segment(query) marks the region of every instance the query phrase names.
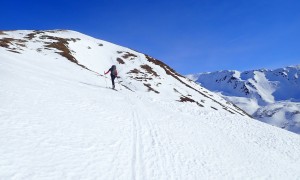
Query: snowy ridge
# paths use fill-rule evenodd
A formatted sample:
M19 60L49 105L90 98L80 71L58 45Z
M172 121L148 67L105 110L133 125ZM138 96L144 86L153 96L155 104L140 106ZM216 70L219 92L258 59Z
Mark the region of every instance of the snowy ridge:
M8 41L6 49L17 54L21 54L25 56L38 56L36 57L45 56L43 58L56 53L55 60L64 57L70 61L96 73L101 76L112 64L117 64L119 73L121 78L121 85L131 91L149 91L161 95L157 97L184 102L193 102L198 105L205 108L213 108L227 111L231 113L237 113L244 116L246 113L230 104L226 103L222 98L209 92L186 78L178 74L172 69L162 62L151 57L120 46L115 45L111 43L95 39L74 31L66 31L59 30L55 31L27 31L7 32L3 35L2 42ZM210 106L216 103L216 107ZM209 102L204 104L205 100Z
M194 75L188 75L187 77L196 81L205 87L213 91L218 92L226 99L236 104L255 118L273 125L289 130L293 132L300 133L300 81L299 77L300 73L300 65L272 70L262 69L242 72L234 71L221 71L209 73L201 73Z
M72 31L10 31L0 32L0 87L0 171L0 179L172 179L209 179L256 178L295 179L300 178L299 168L300 162L300 143L298 135L253 120L240 110L217 95L178 74L162 62L144 54ZM101 74L113 64L117 64L121 80L116 86L118 91L110 90L110 79Z

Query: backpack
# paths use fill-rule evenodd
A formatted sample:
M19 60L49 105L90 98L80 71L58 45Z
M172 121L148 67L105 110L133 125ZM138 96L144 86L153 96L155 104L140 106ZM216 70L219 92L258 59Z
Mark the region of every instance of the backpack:
M115 64L114 66L113 64L112 69L111 71L112 75L117 76L117 72Z

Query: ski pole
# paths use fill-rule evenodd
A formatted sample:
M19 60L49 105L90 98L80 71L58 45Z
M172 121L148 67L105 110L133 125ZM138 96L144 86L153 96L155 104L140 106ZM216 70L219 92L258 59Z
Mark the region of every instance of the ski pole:
M120 90L122 90L120 82L118 77L117 77L120 88Z
M106 89L107 87L107 83L105 71L104 72L104 76L106 84Z

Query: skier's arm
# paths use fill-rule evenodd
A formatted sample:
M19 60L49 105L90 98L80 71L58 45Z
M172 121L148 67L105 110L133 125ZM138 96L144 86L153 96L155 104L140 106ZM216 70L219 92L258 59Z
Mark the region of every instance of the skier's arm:
M110 69L106 72L103 73L106 74L110 72L112 70Z

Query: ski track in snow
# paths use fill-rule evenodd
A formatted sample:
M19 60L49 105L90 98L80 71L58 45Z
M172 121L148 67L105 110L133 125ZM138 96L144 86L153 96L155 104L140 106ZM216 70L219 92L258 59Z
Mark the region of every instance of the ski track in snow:
M150 164L150 169L159 169L159 173L154 175L154 179L162 177L168 177L165 175L166 171L164 168L165 157L166 153L163 150L163 144L159 141L158 134L156 129L153 125L148 118L140 118L138 114L142 112L145 113L137 104L130 102L132 106L132 138L133 136L132 143L133 144L132 151L132 179L144 179L154 172L147 174L145 172L145 159L149 159L152 157L154 157Z

